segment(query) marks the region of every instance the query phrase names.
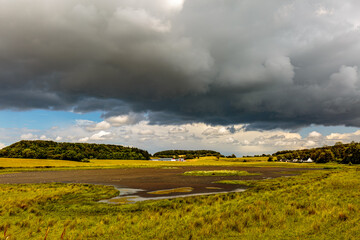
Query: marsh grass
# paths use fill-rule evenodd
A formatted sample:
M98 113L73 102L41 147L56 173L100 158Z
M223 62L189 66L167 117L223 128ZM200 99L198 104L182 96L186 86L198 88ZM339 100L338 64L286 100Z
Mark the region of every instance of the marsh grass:
M61 160L37 159L0 158L0 174L30 171L51 171L64 170L87 169L99 169L122 168L178 168L184 166L220 166L257 167L271 167L294 168L323 168L325 167L331 170L334 168L348 168L348 166L330 163L324 164L320 164L310 163L306 164L278 162L271 162L263 161L262 157L254 158L250 161L249 158L239 158L230 160L226 158L217 159L216 157L201 157L203 158L187 160L184 162L166 162L158 161L136 160L104 160L92 159L87 162L81 162Z
M110 199L108 201L109 203L120 204L125 204L132 203L135 198L136 200L136 197L128 196L130 197L121 197Z
M248 181L242 180L220 180L222 181L217 181L213 183L228 184L240 185L249 186L254 186L255 184L255 180L246 180Z
M228 170L214 170L210 171L188 171L183 173L183 175L192 176L243 176L256 175L260 175L260 173L250 173L246 171Z
M150 194L154 194L159 195L175 193L186 193L194 191L192 187L182 187L180 188L176 188L170 189L160 190L148 192L146 193Z
M67 229L62 239L253 239L360 239L360 175L353 167L341 170L311 171L298 176L278 178L255 182L254 186L241 193L232 193L143 202L129 205L112 205L96 202L101 199L108 199L119 194L113 187L83 184L62 184L58 183L42 184L0 185L0 232L10 240L18 239L43 239L48 229L47 239L59 239Z

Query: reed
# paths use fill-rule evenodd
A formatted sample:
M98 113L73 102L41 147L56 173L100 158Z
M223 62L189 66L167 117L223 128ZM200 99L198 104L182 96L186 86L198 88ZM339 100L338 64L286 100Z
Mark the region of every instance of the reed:
M111 205L97 202L101 199L107 199L119 194L113 187L84 184L62 184L58 183L42 184L0 185L0 230L6 240L22 239L86 239L249 239L360 239L360 197L360 176L354 167L343 169L334 169L318 171L310 171L297 176L255 181L247 191L240 193L232 193L145 202L126 205Z

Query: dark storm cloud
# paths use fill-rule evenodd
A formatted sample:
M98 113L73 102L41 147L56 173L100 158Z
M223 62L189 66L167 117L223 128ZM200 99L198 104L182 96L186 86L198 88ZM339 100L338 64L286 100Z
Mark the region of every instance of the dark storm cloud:
M35 108L86 111L103 111L105 117L133 112L145 112L152 123L169 124L198 121L213 124L226 124L247 123L248 129L298 128L311 124L360 126L360 80L359 75L360 57L360 19L358 15L360 4L356 1L249 1L214 1L202 0L186 1L182 8L170 0L142 1L113 0L104 2L92 0L87 2L72 0L36 1L14 0L0 2L0 108L30 109Z

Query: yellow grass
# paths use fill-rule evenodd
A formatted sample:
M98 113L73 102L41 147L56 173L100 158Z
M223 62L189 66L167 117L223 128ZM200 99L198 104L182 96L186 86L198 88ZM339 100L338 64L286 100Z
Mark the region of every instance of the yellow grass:
M170 189L160 190L149 192L147 193L150 194L157 194L161 195L164 194L179 193L177 192L183 193L192 192L193 190L193 188L191 187L180 187L182 188L178 188Z
M78 169L114 168L164 168L162 167L171 168L175 168L183 166L228 166L251 167L302 167L300 168L314 167L318 168L325 167L332 167L332 164L321 164L309 163L305 164L295 163L271 162L263 161L263 158L240 158L229 160L231 159L222 158L218 159L215 157L202 157L204 158L187 160L184 162L166 162L158 161L136 160L98 160L93 159L88 162L81 162L61 160L35 159L2 158L0 158L0 172L13 172L35 170L39 171L44 170ZM241 159L247 159L246 163ZM336 165L337 169L340 165Z
M137 198L135 197L129 196L131 197L122 197L111 199L108 200L109 203L124 204L132 203L134 201L131 201Z
M30 159L10 158L0 158L0 167L7 167L5 168L13 167L11 168L18 167L43 167L47 166L56 167L68 167L85 166L86 163L76 162L72 161L58 160L36 159Z

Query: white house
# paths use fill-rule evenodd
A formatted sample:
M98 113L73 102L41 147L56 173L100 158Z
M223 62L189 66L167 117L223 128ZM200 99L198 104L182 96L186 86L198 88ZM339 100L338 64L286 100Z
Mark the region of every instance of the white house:
M151 161L177 161L184 162L185 161L184 158L177 158L179 159L171 158L161 158L157 159L151 159Z

